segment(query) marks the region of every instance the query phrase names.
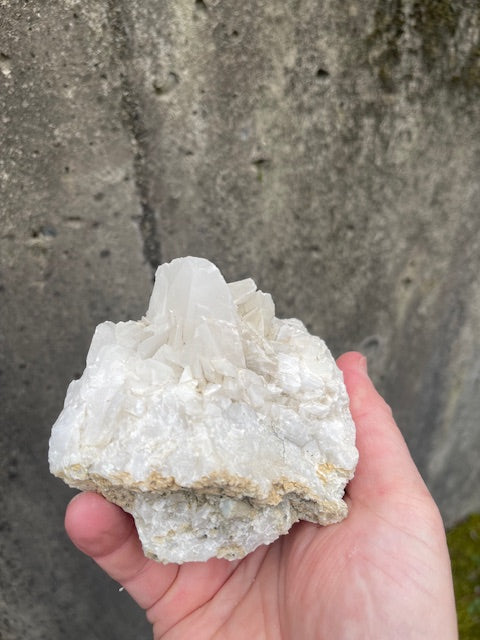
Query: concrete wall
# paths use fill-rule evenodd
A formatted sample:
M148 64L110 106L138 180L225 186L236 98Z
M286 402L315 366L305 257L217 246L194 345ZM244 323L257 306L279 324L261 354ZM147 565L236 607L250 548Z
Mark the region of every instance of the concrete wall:
M67 382L81 373L92 332L99 321L138 318L145 309L155 265L185 254L206 256L216 262L230 280L252 275L262 289L273 293L279 316L297 316L328 343L335 354L357 347L369 356L371 371L393 410L448 525L480 506L479 483L480 415L480 10L477 2L390 0L302 0L239 2L232 0L30 0L1 0L0 5L0 359L1 426L0 561L0 635L7 640L148 638L148 627L125 595L67 543L61 519L70 491L48 473L46 458L50 427L61 408Z

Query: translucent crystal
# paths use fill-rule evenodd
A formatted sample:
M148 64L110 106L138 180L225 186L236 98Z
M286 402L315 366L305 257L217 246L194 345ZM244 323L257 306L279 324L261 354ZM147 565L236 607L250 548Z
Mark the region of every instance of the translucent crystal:
M159 266L146 316L137 322L103 323L96 328L82 377L69 385L64 408L52 430L49 453L50 471L75 488L98 491L133 515L146 554L162 562L205 560L211 557L238 558L284 534L299 519L325 524L341 521L348 511L342 498L346 483L353 477L358 455L354 442L355 433L342 376L324 342L309 333L298 319L277 320L271 295L258 291L252 279L227 284L218 269L206 259L187 257Z

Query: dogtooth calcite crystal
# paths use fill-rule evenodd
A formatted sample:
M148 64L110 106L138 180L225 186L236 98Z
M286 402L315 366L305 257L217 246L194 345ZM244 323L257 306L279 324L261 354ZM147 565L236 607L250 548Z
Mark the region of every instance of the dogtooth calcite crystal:
M259 291L251 278L227 284L217 267L205 259L187 257L159 266L147 313L140 321L101 323L95 331L82 377L70 383L63 410L52 429L49 450L50 471L74 488L97 491L133 515L146 556L165 562L203 561L213 557L236 559L286 533L298 519L326 525L344 519L348 509L342 498L346 484L353 476L358 456L355 444L355 430L341 373L322 339L311 335L298 319L276 319L271 295Z

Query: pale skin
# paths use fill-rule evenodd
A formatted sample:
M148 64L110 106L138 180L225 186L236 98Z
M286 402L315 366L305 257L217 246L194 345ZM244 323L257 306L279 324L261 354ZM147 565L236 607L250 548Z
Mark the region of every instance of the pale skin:
M458 637L451 571L443 524L437 508L411 458L404 440L394 421L389 408L375 390L367 374L365 358L352 351L340 357L337 363L343 372L357 429L357 445L360 457L355 477L347 487L348 517L339 524L324 527L304 522L296 524L289 534L237 561L213 559L207 562L163 565L144 558L132 518L97 494L83 492L69 503L66 515L66 529L74 544L124 587L143 609L152 625L155 640L244 640L431 640L454 640Z

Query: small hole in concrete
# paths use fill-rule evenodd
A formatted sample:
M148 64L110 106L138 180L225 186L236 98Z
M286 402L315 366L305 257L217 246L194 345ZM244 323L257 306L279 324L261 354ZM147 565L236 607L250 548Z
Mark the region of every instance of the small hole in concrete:
M381 346L381 340L380 336L376 335L367 336L361 343L359 350L366 355L372 355L377 352L377 351Z
M155 94L161 96L166 94L173 90L180 81L179 76L174 72L169 72L165 81L160 84L154 81L153 87Z
M40 232L44 237L56 237L57 235L57 231L55 227L51 226L45 226L41 227Z
M110 256L111 254L110 250L108 249L104 249L100 251L100 257L102 258L106 258Z
M42 237L47 238L52 238L57 236L57 231L55 227L47 225L38 228L40 229L35 229L31 231L31 238L38 238Z
M326 78L330 76L329 72L323 68L318 68L316 72L316 76L320 78Z
M100 201L104 199L104 197L105 197L103 192L99 192L95 194L94 195L94 200L96 201Z
M195 9L199 11L206 12L208 11L207 7L204 1L205 0L195 0Z

